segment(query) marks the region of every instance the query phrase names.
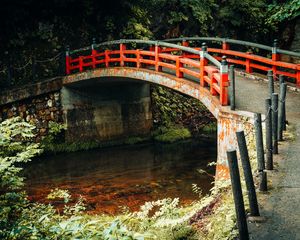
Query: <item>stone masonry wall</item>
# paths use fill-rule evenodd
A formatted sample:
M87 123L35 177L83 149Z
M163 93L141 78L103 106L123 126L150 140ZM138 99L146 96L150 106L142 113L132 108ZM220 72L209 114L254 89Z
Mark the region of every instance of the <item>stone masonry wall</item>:
M11 103L6 104L0 107L0 122L8 118L19 116L23 119L37 127L35 131L37 135L36 141L40 141L42 136L46 135L48 128L49 121L52 121L61 123L63 122L61 100L61 96L60 91L56 91L29 98L23 99L19 101Z

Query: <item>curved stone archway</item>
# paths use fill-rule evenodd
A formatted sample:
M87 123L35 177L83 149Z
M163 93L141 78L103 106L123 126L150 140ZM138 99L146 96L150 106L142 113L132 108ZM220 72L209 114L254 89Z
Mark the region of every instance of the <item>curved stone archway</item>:
M215 117L218 123L218 155L216 173L216 178L229 178L229 173L226 152L228 148L237 147L235 132L240 129L248 129L253 127L253 113L242 111L231 111L229 107L221 106L218 98L212 95L208 89L201 87L198 82L183 78L178 78L170 74L162 72L157 72L153 70L127 67L115 67L111 68L102 68L83 72L66 76L63 79L63 85L67 87L80 82L91 79L98 79L100 82L103 81L109 82L109 78L115 78L130 79L136 81L156 84L167 87L174 90L190 96L201 101L206 107Z

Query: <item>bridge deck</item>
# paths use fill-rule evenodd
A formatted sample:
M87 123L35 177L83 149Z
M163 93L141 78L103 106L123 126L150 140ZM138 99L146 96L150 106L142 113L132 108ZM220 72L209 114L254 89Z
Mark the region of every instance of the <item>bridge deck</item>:
M268 217L267 222L258 224L258 223L249 225L251 239L300 239L299 227L300 225L300 190L300 180L299 176L300 168L300 106L300 94L293 92L287 92L287 118L295 134L295 140L291 142L281 142L279 148L279 155L274 155L275 169L267 174L272 186L271 194L265 195L260 195L259 200L261 211L261 215ZM237 105L237 109L264 113L264 100L268 95L268 86L266 82L245 79L244 77L237 77L236 87ZM276 86L274 91L279 92Z

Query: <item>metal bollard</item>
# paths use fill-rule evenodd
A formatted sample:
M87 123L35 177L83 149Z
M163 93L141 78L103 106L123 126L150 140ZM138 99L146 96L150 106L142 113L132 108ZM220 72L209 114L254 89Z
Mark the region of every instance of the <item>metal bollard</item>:
M237 131L236 134L239 150L243 169L246 185L248 194L250 209L250 215L253 216L260 216L259 211L257 199L253 178L249 157L244 131Z
M257 161L258 171L263 171L265 168L264 149L263 146L263 142L262 125L261 114L259 113L255 113L254 118L254 123L256 139L256 143Z
M231 149L227 151L227 155L230 172L231 182L234 201L237 219L237 225L239 233L239 239L242 240L248 240L249 238L248 228L247 223L244 204L241 185L239 172L238 165L236 150L232 149Z
M274 85L273 72L272 70L268 70L268 71L267 75L268 79L269 93L271 99L273 92L274 94Z
M284 115L285 103L286 95L287 85L286 83L282 83L280 86L279 107L278 105L278 140L281 141L283 140L283 133L285 122Z
M267 172L263 171L262 171L260 172L259 173L259 191L264 192L266 192L268 190L267 185Z
M230 83L230 104L231 110L235 110L236 105L235 104L235 80L234 65L230 65L229 77Z
M269 98L265 100L265 104L266 118L265 120L266 124L266 169L269 170L273 170L273 157L272 150L273 152L272 145L272 116L271 103L271 99Z
M279 75L279 83L280 85L285 82L284 76L283 75Z
M278 154L278 95L277 93L273 93L272 96L272 127L273 145L273 154Z

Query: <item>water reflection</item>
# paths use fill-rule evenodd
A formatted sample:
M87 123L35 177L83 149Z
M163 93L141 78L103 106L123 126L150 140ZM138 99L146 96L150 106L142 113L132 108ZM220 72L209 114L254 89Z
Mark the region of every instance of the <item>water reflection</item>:
M131 210L137 210L146 201L151 201L168 197L180 197L182 203L188 203L198 198L191 190L192 183L196 183L202 188L204 193L210 190L212 179L206 175L200 175L197 171L198 168L206 169L213 174L214 169L207 169L207 163L216 160L216 139L195 139L178 143L166 145L161 145L152 143L140 145L118 147L50 156L32 162L24 171L26 178L26 189L31 200L35 201L46 202L45 198L51 189L57 188L68 189L74 199L83 196L86 200L89 212L94 213L107 213L112 214L116 213L120 210L119 206L126 206Z

